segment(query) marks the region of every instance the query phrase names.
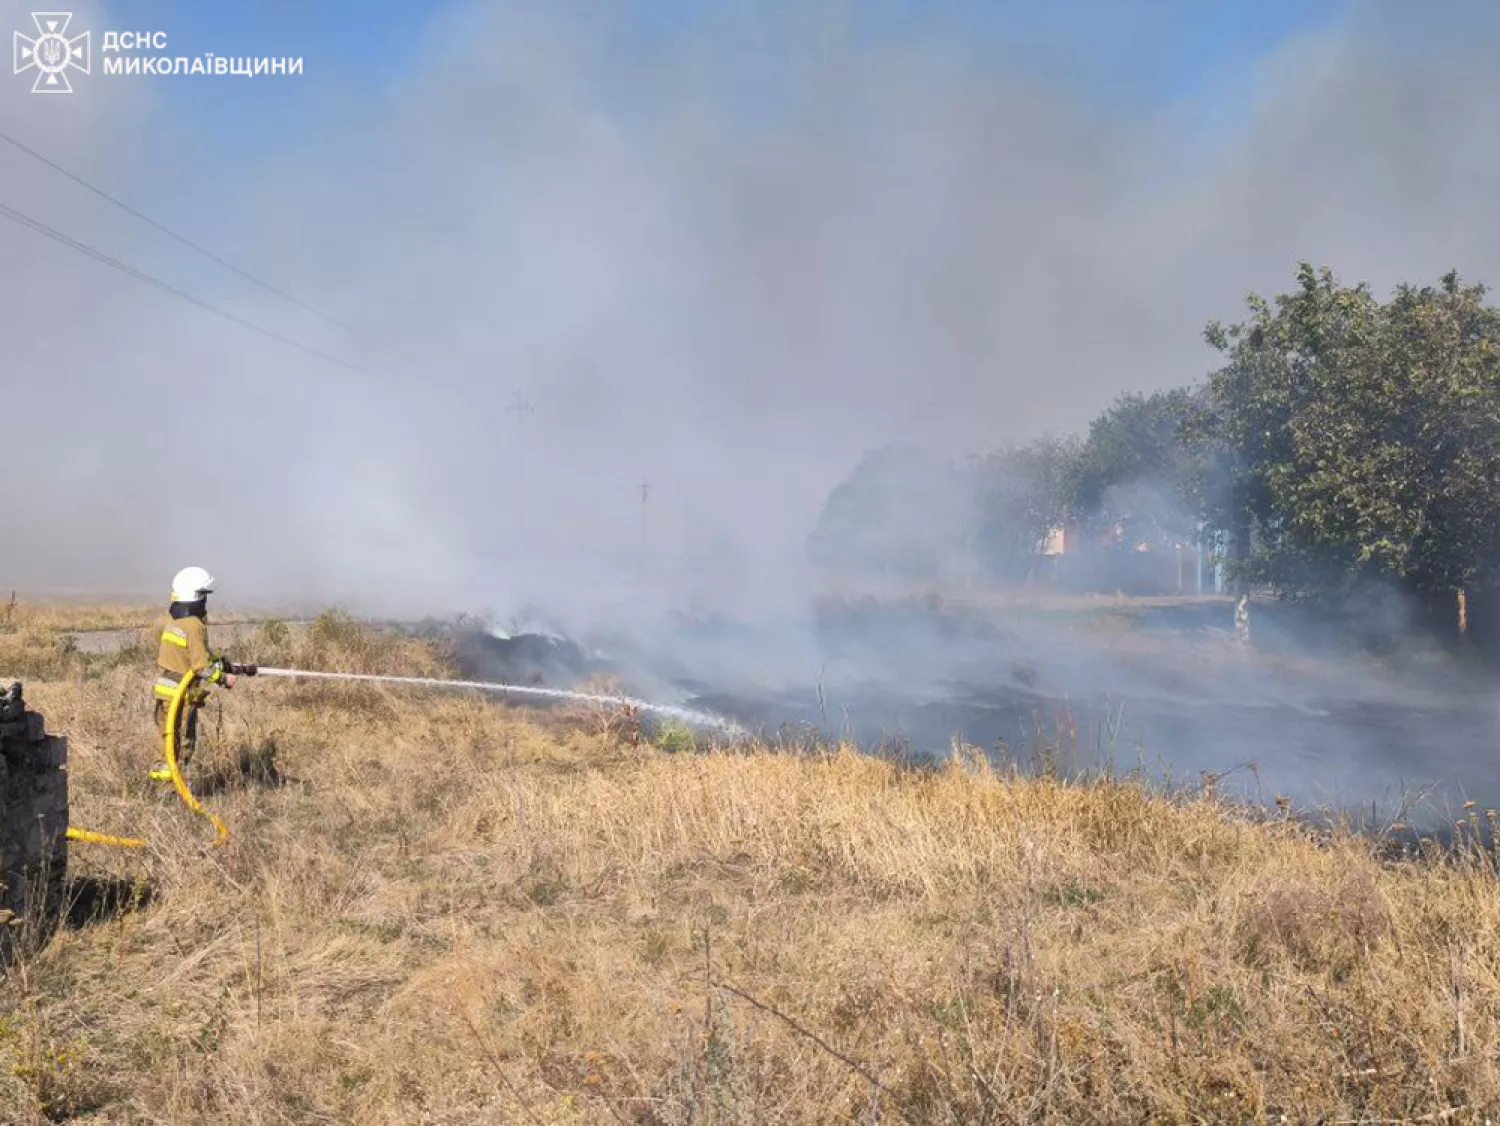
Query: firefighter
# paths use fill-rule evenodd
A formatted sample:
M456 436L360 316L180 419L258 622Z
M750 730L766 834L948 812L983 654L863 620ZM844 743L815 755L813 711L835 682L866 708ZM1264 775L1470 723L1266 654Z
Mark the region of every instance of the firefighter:
M168 706L183 676L191 669L198 679L186 694L178 714L174 748L180 769L186 770L196 747L198 712L207 699L210 685L232 688L237 675L254 676L258 670L254 665L236 665L210 649L207 627L207 597L212 591L214 578L202 567L188 567L178 572L172 584L170 605L160 635L157 676L152 689L160 747L166 741ZM154 780L170 780L171 773L166 761L159 761L149 774Z

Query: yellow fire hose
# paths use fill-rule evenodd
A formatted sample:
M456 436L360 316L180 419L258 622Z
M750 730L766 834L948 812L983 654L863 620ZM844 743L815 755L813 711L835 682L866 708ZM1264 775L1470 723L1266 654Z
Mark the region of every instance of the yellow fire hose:
M110 846L128 848L142 848L147 846L147 841L140 838L131 838L115 836L70 826L66 832L67 838L71 840Z
M164 728L164 755L175 790L188 808L209 820L216 831L215 847L224 843L228 835L226 827L214 813L205 809L192 793L181 773L177 757L178 722L184 697L197 675L190 669L181 679L169 703ZM69 826L66 836L71 840L124 848L145 848L148 843L145 839L115 836Z

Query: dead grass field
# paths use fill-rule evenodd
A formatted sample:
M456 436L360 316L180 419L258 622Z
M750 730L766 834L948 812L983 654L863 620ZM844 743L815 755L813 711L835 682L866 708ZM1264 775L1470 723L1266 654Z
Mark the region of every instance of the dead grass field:
M0 596L0 637L21 634L49 635L62 633L133 629L148 629L159 620L165 609L165 603L150 604L129 602L111 603L95 603L68 601L34 601L12 596ZM221 612L216 609L212 620L226 624L256 620L256 615L235 611Z
M30 646L0 634L0 672L27 675L27 696L70 741L75 824L150 837L146 854L73 845L74 921L0 984L0 1119L17 1123L628 1123L1440 1121L1481 1121L1500 1101L1500 887L1483 857L1386 863L1360 838L1317 839L1290 823L1252 823L1208 799L1169 801L1132 786L999 777L961 754L943 770L920 772L850 754L662 753L609 716L530 714L478 698L263 680L244 682L208 712L194 785L231 828L227 845L144 773L152 759L145 651L97 657ZM306 667L425 673L443 670L441 654L331 617L295 637L268 626L246 658Z

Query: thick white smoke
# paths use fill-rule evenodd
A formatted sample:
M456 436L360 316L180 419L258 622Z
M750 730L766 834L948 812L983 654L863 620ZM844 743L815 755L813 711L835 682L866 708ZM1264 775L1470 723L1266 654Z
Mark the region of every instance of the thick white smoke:
M15 586L155 590L185 560L206 563L243 596L320 599L412 612L543 604L580 613L640 602L643 538L659 578L688 554L718 558L720 598L803 594L792 565L828 491L867 449L897 440L974 453L1048 429L1077 429L1121 391L1190 382L1213 361L1197 335L1209 317L1236 315L1244 292L1283 287L1300 255L1374 282L1500 274L1500 236L1488 221L1500 161L1488 140L1500 83L1491 65L1497 22L1481 4L1360 5L1331 27L1291 39L1260 63L1242 106L1208 141L1189 107L1132 100L1112 108L994 60L1015 57L955 16L887 38L866 35L848 3L731 5L672 35L641 35L622 5L470 3L424 13L414 58L372 98L354 100L308 55L303 129L235 163L235 135L194 114L189 80L81 80L72 99L34 98L25 79L0 83L0 126L303 300L368 330L359 341L250 287L0 144L0 199L229 310L370 369L366 377L322 363L142 286L14 225L0 221L0 309L7 408L27 421L5 440L13 496L1 564ZM79 26L134 27L148 14L126 2L75 12ZM30 8L4 0L0 27L26 27ZM243 83L243 113L253 120L259 86Z

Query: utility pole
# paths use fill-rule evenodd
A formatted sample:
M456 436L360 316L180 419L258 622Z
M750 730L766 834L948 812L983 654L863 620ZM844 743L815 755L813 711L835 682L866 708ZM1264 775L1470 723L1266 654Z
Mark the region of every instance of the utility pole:
M515 417L516 433L514 444L514 495L512 503L518 516L524 516L525 502L524 481L526 452L523 436L526 416L534 413L533 407L517 389L513 394L510 404L504 409Z
M643 553L647 547L647 504L651 490L650 483L643 479L640 486L641 504L641 544Z
M534 413L534 408L522 395L518 389L513 393L512 400L505 410L515 416L517 428L517 437L519 441L526 416Z

